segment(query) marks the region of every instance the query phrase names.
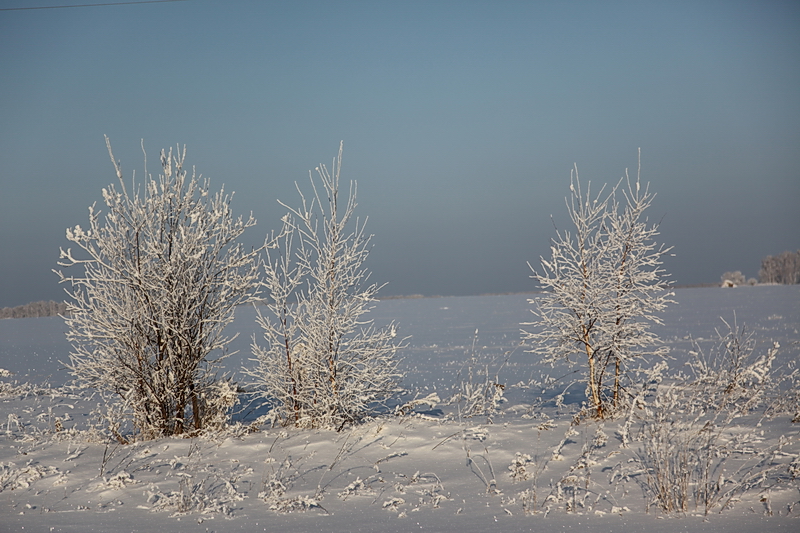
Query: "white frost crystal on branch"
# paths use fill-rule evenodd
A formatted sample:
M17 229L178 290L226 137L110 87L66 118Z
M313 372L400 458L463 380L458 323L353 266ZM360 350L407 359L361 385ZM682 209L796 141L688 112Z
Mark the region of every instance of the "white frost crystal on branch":
M223 330L233 319L235 306L252 300L257 292L258 251L247 252L235 241L256 220L233 217L230 207L232 197L223 191L209 195L209 184L183 169L185 152L161 152L162 174L156 179L146 175L143 196L137 186L129 193L124 184L122 172L106 137L108 150L116 171L121 193L112 185L102 191L108 211L103 218L93 205L90 209L90 228L86 232L79 226L67 231L67 238L89 256L85 259L74 258L70 249L61 251L60 266L83 268L82 274L69 276L57 271L71 298L65 320L69 328L67 336L73 347L68 368L81 384L113 392L132 413L136 432L145 438L204 430L208 424L219 424L231 403L230 387L216 381L213 364L225 355L230 338L223 335Z

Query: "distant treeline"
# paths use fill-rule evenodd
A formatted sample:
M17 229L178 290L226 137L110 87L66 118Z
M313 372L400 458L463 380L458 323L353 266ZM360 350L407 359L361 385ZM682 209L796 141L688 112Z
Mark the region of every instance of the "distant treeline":
M24 305L11 308L7 307L0 309L0 319L13 318L45 317L50 316L54 316L66 313L67 307L66 303L62 302L48 301L37 301Z
M722 286L727 286L754 285L758 283L767 284L800 284L800 249L796 252L786 251L779 255L775 256L768 256L762 260L758 281L754 278L746 279L741 271L729 272L725 272L721 277Z
M788 251L776 256L768 256L762 260L761 268L759 272L759 279L752 278L748 280L740 271L732 272L726 272L721 276L722 284L732 286L761 283L778 284L800 284L800 250L793 252ZM28 304L11 308L5 307L0 309L0 319L13 318L46 317L66 314L67 303L51 301L32 302ZM423 295L411 295L407 296L385 296L380 299L407 298L421 298Z
M759 274L759 282L764 283L793 284L800 284L800 249L796 252L787 251L777 256L768 256L762 260L762 264Z

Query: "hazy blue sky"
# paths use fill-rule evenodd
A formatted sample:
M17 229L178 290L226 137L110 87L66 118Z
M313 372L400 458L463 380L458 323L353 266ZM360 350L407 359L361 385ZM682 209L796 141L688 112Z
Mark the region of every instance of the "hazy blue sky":
M186 143L189 163L217 186L235 191L234 208L259 219L246 241L257 245L283 214L275 199L296 204L295 179L306 185L308 169L331 159L344 139L343 178L359 180L359 209L375 239L369 264L375 281L389 283L382 294L460 295L535 289L526 264L547 253L554 223L566 227L565 203L571 166L577 162L583 181L616 181L627 167L635 171L640 146L644 179L658 195L649 217L661 222L662 240L675 248L665 267L678 284L715 282L726 269L756 276L762 256L800 248L800 7L797 1L579 2L426 1L382 2L191 0L183 2L0 12L0 307L41 299L63 299L54 269L66 227L87 223L87 206L101 201L101 188L116 180L102 138L108 135L125 170L143 169L140 139L144 138L153 170L159 148ZM0 8L69 4L68 0L0 0Z

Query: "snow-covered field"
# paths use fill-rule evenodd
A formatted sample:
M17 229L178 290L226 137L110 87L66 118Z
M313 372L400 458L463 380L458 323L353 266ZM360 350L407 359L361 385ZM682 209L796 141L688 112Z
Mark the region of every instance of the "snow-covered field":
M378 325L395 319L402 335L411 336L402 352L406 394L399 402L428 397L403 416L387 413L340 432L269 428L247 431L261 411L245 403L233 417L241 425L224 433L191 439L174 438L124 445L103 439L96 412L100 399L89 391L73 390L59 360L67 360L69 350L61 318L0 320L0 367L14 373L0 380L0 531L284 531L653 531L800 531L800 478L800 427L785 414L762 420L758 412L735 420L725 433L724 461L714 463L717 495L708 514L691 499L687 512L664 514L653 501L642 465L644 440L637 440L638 417L631 423L631 442L623 445L624 420L572 423L585 394L580 383L568 388L560 407L552 400L569 382L569 376L543 388L543 375L562 379L570 370L543 366L519 347L520 323L530 320L526 295L385 300L370 313ZM730 289L680 289L656 331L671 348L670 372L683 369L694 341L710 350L724 319L746 325L755 335L757 356L777 342L780 346L775 366L785 368L800 361L800 286L761 286ZM247 363L251 335L257 332L252 308L239 309L232 329L241 333L233 345L242 352L225 360L232 373ZM448 402L465 382L490 388L473 409L489 411L466 418L467 402ZM726 493L762 471L767 474L750 489L729 499Z

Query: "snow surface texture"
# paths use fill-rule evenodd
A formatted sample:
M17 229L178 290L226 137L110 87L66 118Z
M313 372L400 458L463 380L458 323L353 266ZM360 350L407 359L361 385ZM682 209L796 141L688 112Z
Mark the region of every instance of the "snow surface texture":
M583 384L569 385L570 376L548 385L541 375L558 379L571 371L566 367L549 368L519 346L520 323L530 321L528 295L385 300L370 314L378 326L395 320L402 335L413 336L401 354L406 394L384 414L340 432L266 427L251 433L248 426L263 412L243 398L232 430L196 439L169 438L123 446L109 440L98 420L100 397L68 387L68 375L58 361L69 357L62 320L46 318L0 321L0 367L14 374L0 376L0 532L9 531L533 531L797 531L800 523L800 427L789 414L764 419L762 410L734 418L711 450L723 459L704 486L711 508L696 500L692 483L686 511L666 513L652 492L656 470L650 462L671 443L637 417L573 424L573 417L585 400ZM653 329L670 346L669 373L692 374L685 364L698 345L708 356L726 327L719 317L745 325L755 334L754 361L767 355L775 342L780 344L771 367L782 368L800 359L800 286L758 286L733 289L688 289L675 291L677 303L664 312L664 324ZM239 308L231 330L240 332L240 352L224 361L230 372L247 362L249 337L258 331L254 310ZM678 439L685 447L698 445L697 433L693 439ZM663 380L661 389L681 381ZM653 412L663 419L673 413Z

